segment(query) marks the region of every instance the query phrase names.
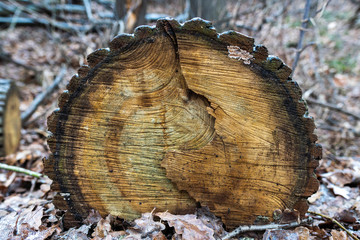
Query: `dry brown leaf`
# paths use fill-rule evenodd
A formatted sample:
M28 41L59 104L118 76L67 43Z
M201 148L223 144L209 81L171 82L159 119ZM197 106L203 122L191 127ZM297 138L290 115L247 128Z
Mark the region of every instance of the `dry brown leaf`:
M88 240L89 238L87 237L89 230L91 226L92 225L85 225L85 224L80 227L76 229L77 228L71 228L65 233L62 236L63 239L72 240Z
M4 237L4 239L10 239L14 236L14 232L16 227L16 223L18 219L18 214L15 212L13 212L9 214L0 219L0 232L2 237Z
M117 239L123 239L125 237L126 233L125 231L112 231L111 233L110 231L110 236Z
M196 215L191 214L183 215L174 215L167 212L155 214L163 220L168 222L169 226L174 227L177 234L182 235L182 239L190 239L197 240L195 239L204 240L215 240L214 235L214 230L206 226L206 225L201 219L197 219Z
M91 225L99 222L102 218L98 211L96 211L93 209L92 209L89 214L87 218L84 220L84 224Z
M339 187L333 184L328 184L328 188L332 189L335 195L341 196L346 199L350 199L351 198L350 196L351 188L349 187Z
M137 229L141 230L144 233L152 233L150 232L160 231L165 229L165 225L159 222L155 222L153 219L153 217L152 213L146 213L141 215L143 216L139 219L134 220L135 224L134 228Z
M288 209L285 209L282 213L280 217L280 223L283 224L294 222L296 222L300 223L300 213L296 209L292 210Z
M347 210L343 210L335 215L335 219L337 219L339 221L347 223L354 223L356 222L356 218L354 217L355 213L352 211Z
M318 191L308 198L308 202L311 204L318 200L319 199L320 199L323 194L320 188Z
M43 227L43 230L37 231L38 232L32 231L34 232L29 233L25 240L44 240L51 236L55 231L56 231L58 234L61 230L58 225L53 225L50 227Z
M334 84L338 87L343 87L347 85L348 83L348 75L338 73L336 74L335 75L333 79Z
M6 181L5 181L3 185L7 188L8 187L13 183L16 177L16 172L13 172L9 177L8 176Z
M110 219L109 218L110 215L104 219L100 219L100 220L97 224L96 228L94 229L94 233L91 235L94 237L93 240L99 240L104 238L108 236L110 231L111 231Z
M34 229L35 230L39 230L40 225L42 224L41 220L43 216L43 207L37 207L35 210L35 206L29 206L31 207L24 209L20 214L17 223L17 232L18 234L22 233L24 225L26 225L26 228Z
M214 230L214 237L219 239L225 235L226 233L225 228L224 230L223 224L220 218L216 217L213 213L211 213L208 207L200 207L202 208L198 208L196 212L197 218L201 220L206 226Z
M330 236L329 240L348 240L349 238L346 233L347 232L343 231L331 230L331 238Z
M159 222L155 222L153 219L153 214L152 212L150 213L144 213L141 218L134 220L135 225L132 229L126 230L129 235L125 238L123 238L128 240L132 239L152 239L156 236L158 236L158 239L161 239L161 231L165 229L165 225L163 223Z
M333 184L334 184L340 187L344 187L347 184L351 183L353 179L354 175L354 171L350 169L343 169L341 170L337 170L330 172L322 174L321 173L321 177L324 177Z
M316 237L310 235L310 231L308 228L302 227L298 227L294 230L268 230L264 233L263 240L307 240L316 239Z
M46 204L49 201L45 199L40 199L41 196L42 198L43 192L41 191L36 191L31 194L24 194L22 195L18 194L14 194L6 198L4 202L0 205L4 208L10 207L16 211L20 211L24 208L26 208L32 205L38 205L38 206Z

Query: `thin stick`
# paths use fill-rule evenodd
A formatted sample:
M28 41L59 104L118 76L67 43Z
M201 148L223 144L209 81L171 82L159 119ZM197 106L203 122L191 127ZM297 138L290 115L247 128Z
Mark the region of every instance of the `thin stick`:
M351 237L355 240L359 240L359 238L358 238L354 235L348 230L340 223L338 221L331 217L326 215L323 215L323 214L311 211L308 211L308 213L315 215L321 216L323 218L330 220L337 225L343 230Z
M25 174L26 175L32 176L37 178L46 177L46 176L40 173L36 172L30 170L15 166L11 166L3 163L0 163L0 169L3 169L16 172Z
M93 20L93 18L91 10L91 4L89 0L83 0L83 1L85 8L88 19L91 21Z
M53 93L59 84L62 80L66 72L66 68L67 67L63 66L60 71L58 75L56 77L52 85L49 87L43 92L36 97L33 101L28 109L21 114L21 116L22 124L25 125L25 123L33 114L42 103L49 95Z
M300 30L299 40L298 43L294 61L292 66L292 70L291 77L292 77L294 73L298 63L300 55L302 51L301 51L303 43L303 39L305 34L305 29L307 29L309 16L310 10L311 0L307 0L306 3L303 16L302 23Z
M360 115L357 115L353 113L343 109L335 105L327 103L321 102L311 98L307 98L306 100L308 103L315 104L320 106L325 107L338 112L351 116L358 120L360 120Z
M28 70L33 71L37 74L39 71L36 69L30 66L24 64L18 61L13 59L10 54L7 53L2 51L2 49L0 49L0 59L3 60L13 63Z
M264 231L270 229L283 229L296 227L302 225L307 225L312 223L313 219L312 218L308 218L303 220L299 223L300 222L294 222L286 224L277 224L273 223L265 225L252 225L240 226L233 231L229 233L220 240L223 240L229 239L233 237L234 237L239 234L244 232L255 231Z

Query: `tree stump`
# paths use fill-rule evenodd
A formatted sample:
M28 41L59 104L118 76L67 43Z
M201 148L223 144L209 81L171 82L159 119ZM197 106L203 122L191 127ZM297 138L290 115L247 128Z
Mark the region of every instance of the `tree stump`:
M104 215L111 214L130 220L154 209L179 214L193 213L197 205L207 206L216 215L222 218L227 227L232 228L240 224L252 224L259 215L272 218L274 210L287 208L298 210L303 217L308 207L306 199L318 189L318 182L313 172L321 156L321 147L315 144L317 137L313 134L314 126L313 119L309 117L298 85L289 78L291 71L278 57L268 56L266 47L254 45L253 39L233 31L218 34L209 22L199 19L194 19L181 25L174 20L158 20L156 27L138 27L133 35L121 34L111 41L109 49L100 49L88 56L88 66L82 66L77 74L70 81L65 92L59 98L59 109L48 118L49 131L54 134L48 142L53 155L46 163L46 173L55 181L55 189L61 193L54 203L60 208L68 209L65 221L69 224L84 219L92 208Z
M15 85L12 81L5 79L0 79L0 156L5 156L9 154L13 153L17 150L21 136L21 124L20 111L19 107L20 103L18 91Z

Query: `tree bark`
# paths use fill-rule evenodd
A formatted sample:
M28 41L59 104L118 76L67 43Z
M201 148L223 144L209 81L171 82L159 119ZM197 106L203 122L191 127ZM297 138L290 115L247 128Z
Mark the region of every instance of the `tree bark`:
M141 213L152 211L155 206L158 211L167 211L177 214L193 213L198 203L209 207L230 228L243 224L252 224L259 215L272 219L274 209L297 209L303 217L308 208L306 199L319 188L314 172L321 155L321 147L315 144L314 123L307 113L298 85L288 77L292 71L280 59L268 55L265 47L255 46L253 39L232 31L218 34L208 21L196 19L181 25L173 20L159 20L155 28L145 27L137 28L134 35L122 34L110 42L110 49L101 49L88 56L89 66L80 67L78 74L73 77L59 100L59 109L48 118L49 129L54 135L48 142L53 155L45 164L47 174L55 181L55 189L61 193L54 203L59 207L69 209L65 221L70 225L85 218L91 208L105 215L110 213L129 220L139 217Z
M116 19L119 20L121 19L124 20L125 26L125 30L126 32L133 31L133 30L136 26L143 25L146 23L146 18L145 20L147 5L147 1L145 0L116 0L115 3L115 10L114 14Z

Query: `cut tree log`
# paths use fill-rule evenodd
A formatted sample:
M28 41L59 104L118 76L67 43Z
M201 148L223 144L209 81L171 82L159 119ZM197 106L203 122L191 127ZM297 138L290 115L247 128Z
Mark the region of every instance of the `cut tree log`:
M18 91L15 85L12 81L5 79L0 79L0 156L5 156L9 154L13 153L17 150L21 136L21 124L20 111L19 107L20 103Z
M48 118L48 126L53 135L48 142L53 155L45 162L46 174L54 180L54 189L60 192L54 203L61 209L68 209L64 220L69 226L86 218L91 208L103 215L110 214L129 220L139 217L141 213L157 210L180 214L193 213L197 205L208 206L213 213L221 218L229 229L242 224L252 224L258 216L265 216L272 220L274 209L297 209L303 217L307 209L307 198L318 190L318 182L314 173L321 155L321 147L315 143L317 139L313 132L315 127L313 119L309 117L298 85L288 77L292 71L278 57L268 56L266 47L254 45L254 39L233 31L218 34L209 22L199 19L194 19L181 25L173 19L158 20L156 27L138 27L133 35L121 34L111 41L109 49L100 49L88 56L88 66L82 66L77 74L70 81L65 92L59 98L59 109Z

